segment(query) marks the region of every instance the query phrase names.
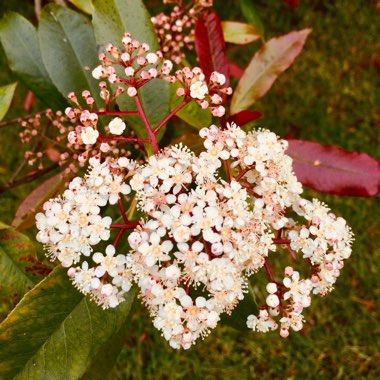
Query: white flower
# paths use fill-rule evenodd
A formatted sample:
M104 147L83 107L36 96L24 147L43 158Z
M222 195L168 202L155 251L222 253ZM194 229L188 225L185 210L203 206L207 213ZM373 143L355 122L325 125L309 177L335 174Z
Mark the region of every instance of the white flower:
M195 81L197 82L192 83L190 87L190 95L192 98L201 100L205 98L205 96L208 92L208 88L206 84L204 82L200 81Z
M98 66L92 71L92 75L95 79L99 79L103 77L104 77L105 73L104 68L103 70L103 66L100 65Z
M148 53L146 56L147 61L151 64L155 64L157 62L158 58L156 54L154 53Z
M121 118L117 117L116 116L109 124L109 128L111 133L117 135L121 135L124 131L126 127L126 125Z
M81 138L84 144L89 145L95 144L99 136L99 132L91 127L86 127L82 130L81 134Z

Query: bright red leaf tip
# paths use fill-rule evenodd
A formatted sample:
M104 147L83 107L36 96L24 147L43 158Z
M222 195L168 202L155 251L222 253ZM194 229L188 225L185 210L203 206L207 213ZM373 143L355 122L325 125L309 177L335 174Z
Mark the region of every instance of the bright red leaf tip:
M229 72L230 76L235 78L240 79L244 73L244 69L242 68L238 65L232 62L229 62Z
M216 71L225 75L226 79L226 88L229 84L229 67L226 53L226 49L221 22L216 12L212 10L204 11L199 18L195 26L195 46L200 66L207 78L209 78L212 72Z
M257 111L253 111L243 110L227 118L226 123L230 123L235 122L238 126L242 126L261 117L262 113Z
M289 146L287 152L293 159L293 167L298 180L303 184L321 192L340 195L370 197L377 195L380 191L380 162L374 158L365 153L357 152L349 152L335 146L328 146L313 142L301 140L288 140Z

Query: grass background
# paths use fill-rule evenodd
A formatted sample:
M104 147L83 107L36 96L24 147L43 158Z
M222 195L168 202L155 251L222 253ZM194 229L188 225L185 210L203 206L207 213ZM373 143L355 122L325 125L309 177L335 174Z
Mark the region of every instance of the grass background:
M236 330L227 326L218 326L209 337L189 350L177 352L170 349L166 342L152 326L150 318L142 306L136 301L131 322L131 333L109 379L343 379L380 378L379 361L379 328L378 315L379 297L377 269L380 255L379 241L379 218L378 199L369 199L331 196L306 190L307 197L317 197L329 204L334 211L347 219L356 236L352 255L336 285L335 291L325 298L317 298L305 312L307 322L301 334L293 333L285 341L276 332L264 334ZM255 108L264 114L259 125L271 129L283 137L289 134L299 138L337 145L348 150L359 150L380 158L379 137L379 70L374 63L380 47L378 39L380 2L376 1L355 0L349 2L344 0L326 1L300 0L299 10L294 11L281 0L255 0L255 4L265 26L266 39L310 26L313 30L304 50L292 68L287 71ZM0 130L0 181L4 182L20 160L16 139L18 130L15 125ZM2 221L10 223L18 204L33 186L27 185L0 195L0 211ZM223 20L244 20L237 1L215 1L215 7ZM229 46L232 60L244 67L249 61L255 49L255 45L243 47ZM33 8L31 2L11 0L1 5L0 13L12 8L33 19ZM13 106L7 118L20 115L22 102L26 90L19 85ZM10 83L12 76L6 67L4 56L0 53L0 85ZM153 13L160 9L157 1L148 1ZM6 303L2 304L3 311L7 309ZM43 106L36 103L36 110Z

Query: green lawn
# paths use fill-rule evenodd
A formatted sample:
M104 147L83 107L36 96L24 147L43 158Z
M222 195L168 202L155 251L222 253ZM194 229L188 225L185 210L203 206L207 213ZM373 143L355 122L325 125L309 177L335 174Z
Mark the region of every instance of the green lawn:
M377 270L380 255L379 242L378 199L340 197L320 194L307 190L307 197L317 197L329 204L334 211L348 220L356 236L352 257L348 260L334 292L323 299L317 298L304 313L307 321L302 334L293 333L284 341L277 332L264 334L235 330L227 326L219 326L206 339L187 351L173 351L154 328L145 309L136 300L134 313L131 319L131 333L109 379L256 379L380 379L379 328L377 309L379 305L378 275ZM304 51L293 66L276 83L270 92L257 104L256 109L265 114L258 125L271 129L283 137L291 133L294 137L337 145L348 150L361 150L380 159L379 142L379 99L379 70L374 63L379 47L379 6L377 1L354 0L349 2L344 0L326 1L300 0L300 8L295 12L281 0L257 0L256 4L263 20L268 38L286 33L292 29L313 28ZM21 158L13 142L18 132L16 126L1 129L0 162L0 181L4 181ZM0 211L4 222L10 222L17 205L33 186L28 185L0 195ZM216 1L216 7L223 20L243 20L237 1ZM242 66L249 62L254 48L231 47L231 59ZM0 84L10 83L9 73L5 69L4 57L0 56ZM17 9L32 15L31 5L21 7L19 1L11 1L6 5L6 9ZM17 116L20 112L18 105L26 91L20 86L14 108L8 117Z

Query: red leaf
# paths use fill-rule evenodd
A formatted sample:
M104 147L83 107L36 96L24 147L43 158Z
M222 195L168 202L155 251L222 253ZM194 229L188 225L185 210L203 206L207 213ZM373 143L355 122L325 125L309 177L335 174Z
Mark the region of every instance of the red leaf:
M48 179L42 183L29 194L22 202L19 206L16 212L12 225L20 231L31 226L35 224L35 215L42 207L43 203L49 199L57 194L62 188L67 179L62 173L59 173L54 176Z
M299 1L297 0L285 0L283 1L295 10L297 9L299 5Z
M28 112L29 111L33 108L35 101L35 97L33 92L32 91L28 91L26 95L24 100L23 109Z
M195 46L200 66L207 78L208 79L213 71L216 71L225 75L226 77L226 86L229 86L229 76L228 61L226 53L226 49L221 22L216 12L212 10L204 11L199 18L195 26Z
M287 152L293 159L293 168L299 181L305 185L322 192L339 195L371 197L377 195L380 191L380 162L365 153L357 152L349 152L335 146L327 146L314 142L299 140L288 140L289 144Z
M229 62L228 65L229 71L229 75L232 77L239 79L241 78L245 70L236 64L232 62Z
M226 123L230 123L235 122L238 126L242 126L248 123L261 117L263 113L256 111L252 111L245 110L241 111L236 114L230 116L226 121Z

